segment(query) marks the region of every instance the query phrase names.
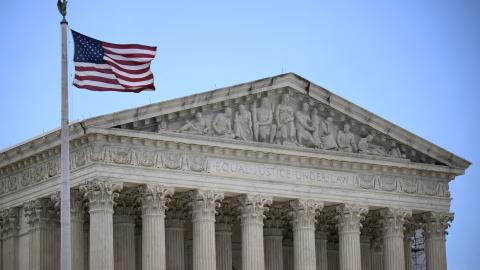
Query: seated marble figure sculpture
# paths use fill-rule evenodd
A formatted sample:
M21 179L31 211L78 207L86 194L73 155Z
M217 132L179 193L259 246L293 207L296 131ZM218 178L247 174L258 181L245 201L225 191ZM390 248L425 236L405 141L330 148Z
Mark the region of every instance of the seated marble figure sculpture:
M365 137L360 139L358 145L358 149L359 153L369 154L376 155L380 155L384 156L386 155L386 151L385 150L382 146L376 145L372 143L374 136L373 134L369 134Z
M215 135L218 136L229 138L233 138L236 136L235 135L232 128L231 120L232 116L232 112L231 108L227 107L224 111L224 113L218 113L213 119L212 124L212 128Z
M203 134L207 134L208 130L208 126L207 121L203 118L202 113L198 112L195 115L195 119L196 120L192 121L187 120L185 124L180 128L176 131L180 133L184 132L187 133L203 135Z

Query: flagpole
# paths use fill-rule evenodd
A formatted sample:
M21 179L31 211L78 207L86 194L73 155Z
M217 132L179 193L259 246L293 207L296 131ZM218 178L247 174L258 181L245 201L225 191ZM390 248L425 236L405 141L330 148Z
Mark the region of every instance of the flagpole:
M71 244L70 213L70 185L69 152L69 131L68 108L68 77L67 54L67 39L68 23L65 18L67 1L65 0L62 1L58 0L57 6L63 18L60 24L61 28L61 163L61 202L60 206L61 232L61 244L60 253L61 251L60 262L61 270L71 270Z

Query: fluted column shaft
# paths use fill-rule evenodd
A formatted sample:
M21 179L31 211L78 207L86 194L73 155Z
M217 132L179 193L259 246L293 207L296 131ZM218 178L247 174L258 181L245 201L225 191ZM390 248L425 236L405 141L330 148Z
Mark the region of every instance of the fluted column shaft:
M327 258L328 256L327 262L328 266L328 270L338 270L339 268L339 253L338 244L336 243L331 242L327 242Z
M360 238L361 252L361 256L362 270L371 270L371 265L372 257L371 253L370 240L367 236L362 236L362 234Z
M424 226L425 240L425 251L427 267L427 270L447 270L446 247L446 231L450 225L450 222L453 221L453 214L449 213L437 213L433 212L431 213L427 213L423 215Z
M142 268L142 224L140 219L137 219L136 221L135 234L135 263L136 267L135 269L141 270Z
M84 220L83 201L83 197L78 191L73 191L70 196L71 202L70 210L71 212L71 259L71 270L85 270L85 255L84 250L85 246L84 239Z
M193 251L192 249L193 257L193 270L216 270L216 258L215 235L215 219L216 207L220 206L219 201L223 200L223 193L211 191L196 190L190 193L192 212L192 223L193 237L192 241Z
M174 189L169 187L165 187L160 185L144 185L139 188L140 195L139 200L142 207L142 270L166 270L165 234L165 214L166 204L169 200L169 196L173 195Z
M316 269L319 270L328 270L328 261L327 250L328 234L322 231L317 231L315 234L315 240L316 262Z
M231 224L225 223L216 223L215 226L216 251L216 262L217 270L232 270L232 242L231 238L232 234L231 228Z
M406 216L411 215L411 212L403 209L388 208L381 211L383 226L383 245L384 267L385 270L405 270L405 260L403 242L403 234L405 218Z
M404 225L405 230L404 231L404 240L403 240L405 264L405 270L412 270L412 261L411 250L412 242L411 242L413 234L415 233L417 225L416 224L412 218L408 219L407 219Z
M294 265L293 250L293 240L290 238L284 238L283 241L283 260L284 270L293 270Z
M242 248L242 270L265 270L265 261L263 231L263 226L264 212L269 209L266 207L272 203L272 198L257 194L245 194L240 197L239 200L241 204L241 214Z
M30 227L30 244L29 242L30 248L29 257L30 269L36 270L49 269L58 269L59 263L58 234L55 230L59 228L56 223L57 218L53 203L50 199L42 198L26 203L25 206L25 216Z
M315 234L315 219L319 212L323 207L323 203L312 200L295 200L290 203L292 210L290 214L292 217L292 221L294 244L294 270L316 270Z
M122 184L114 184L109 181L94 180L87 183L79 188L83 191L89 203L90 226L89 235L89 270L114 270L113 236L113 209L114 199L118 197L118 193L116 193L122 189Z
M131 215L114 215L113 218L114 245L114 257L115 261L114 270L135 270L135 217Z
M184 221L176 219L167 219L165 231L166 231L166 256L167 270L185 270L184 234Z
M371 268L373 270L384 270L383 259L383 254L382 250L371 250L372 261Z
M337 207L338 219L339 249L339 270L361 270L361 260L360 237L361 222L364 218L364 216L368 210L368 208L362 206L345 204Z
M412 270L411 250L411 239L409 235L405 235L407 236L404 236L404 242L403 246L404 246L405 265L405 270Z
M270 270L283 269L283 234L282 229L278 228L264 228L264 237L265 259L265 269Z
M0 236L2 244L2 269L6 270L9 269L18 269L18 240L17 236L18 232L18 219L19 221L18 212L19 208L10 208L0 212L0 216L1 226Z

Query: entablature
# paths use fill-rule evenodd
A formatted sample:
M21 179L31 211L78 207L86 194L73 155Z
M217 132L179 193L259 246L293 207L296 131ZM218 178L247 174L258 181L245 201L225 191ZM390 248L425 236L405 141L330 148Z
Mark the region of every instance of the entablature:
M315 185L408 195L449 199L448 182L454 178L459 172L452 168L436 165L415 163L400 159L359 154L326 151L283 145L273 145L225 139L212 140L207 137L190 134L181 134L169 132L156 133L117 129L88 128L85 135L71 141L70 165L72 174L92 165L102 165L151 169L163 172L175 171L212 176L226 176L230 173L239 179L260 178L273 181L277 180L305 185ZM29 188L57 181L59 174L59 147L57 146L29 158L1 168L0 173L0 199Z

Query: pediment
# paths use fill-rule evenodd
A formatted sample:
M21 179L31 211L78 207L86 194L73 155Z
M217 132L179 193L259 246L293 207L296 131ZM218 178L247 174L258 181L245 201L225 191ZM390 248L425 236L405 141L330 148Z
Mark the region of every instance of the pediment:
M216 139L255 142L272 145L286 145L292 147L317 149L334 153L344 152L367 156L374 156L465 169L470 163L369 112L300 77L291 73L282 75L177 99L105 116L85 121L88 126L134 130L166 134L179 133L211 140Z
M348 155L357 155L362 158L378 158L443 166L456 169L456 174L461 174L471 163L429 142L293 73L289 73L162 102L92 118L71 124L71 138L80 138L91 128L132 130L170 135L179 135L207 141L218 140L250 144L260 144L264 147L285 147L332 154ZM59 145L59 129L4 150L0 155L0 166L6 165Z

